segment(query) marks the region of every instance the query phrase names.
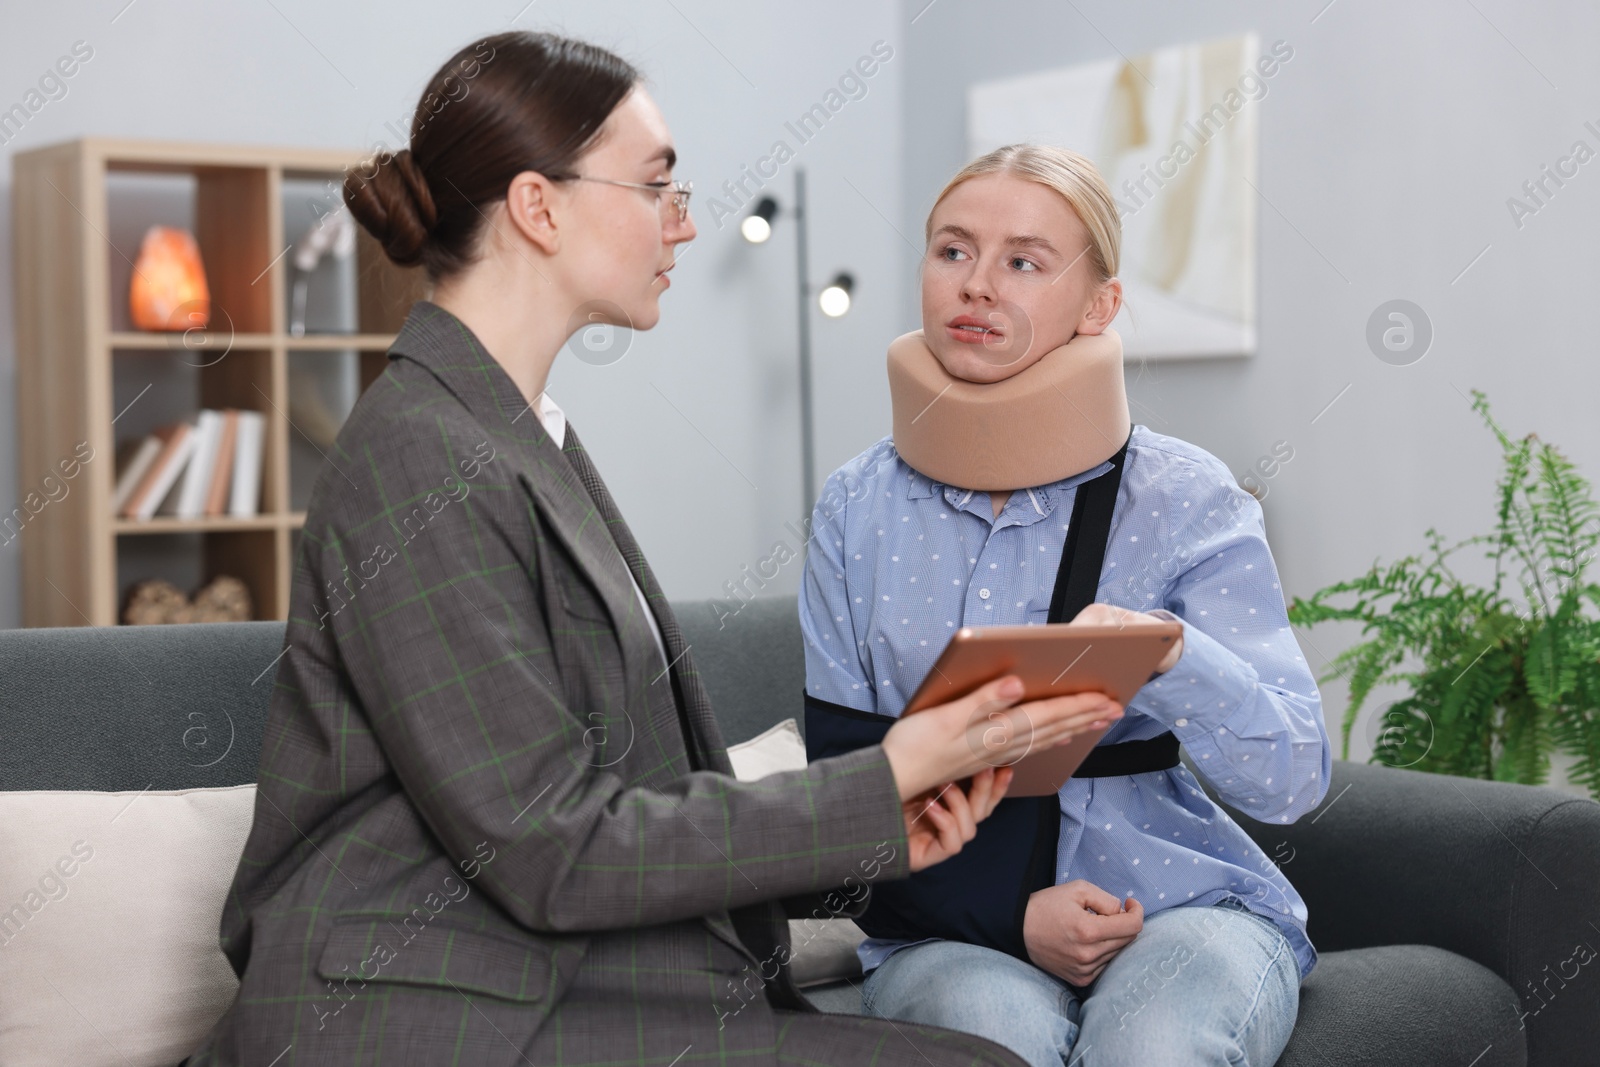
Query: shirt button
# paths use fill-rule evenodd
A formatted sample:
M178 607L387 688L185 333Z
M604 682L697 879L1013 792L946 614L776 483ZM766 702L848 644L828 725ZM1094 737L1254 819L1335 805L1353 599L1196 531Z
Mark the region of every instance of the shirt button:
M978 592L979 598L986 600L991 596L990 590L987 588L981 588Z
M1187 726L1189 720L1185 717L1183 718L1179 718L1174 721L1174 725L1181 727Z

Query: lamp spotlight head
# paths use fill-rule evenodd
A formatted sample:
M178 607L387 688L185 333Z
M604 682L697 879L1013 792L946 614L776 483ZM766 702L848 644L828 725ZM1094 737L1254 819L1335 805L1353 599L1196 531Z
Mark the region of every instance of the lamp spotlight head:
M778 204L772 197L763 197L756 204L749 215L744 218L740 225L740 231L743 237L751 243L762 243L770 237L772 230L771 223L778 213Z
M770 236L772 232L770 222L756 215L751 215L744 218L740 225L741 235L750 243L757 244L765 242Z
M845 272L839 272L830 284L819 293L818 301L821 312L830 317L839 317L847 313L851 305L851 300L854 284L853 276Z

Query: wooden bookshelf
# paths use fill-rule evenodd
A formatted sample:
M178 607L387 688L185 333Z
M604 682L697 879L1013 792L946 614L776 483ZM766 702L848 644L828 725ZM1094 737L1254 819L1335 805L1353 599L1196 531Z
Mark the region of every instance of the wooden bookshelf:
M19 500L52 498L40 510L0 513L21 550L24 626L116 625L128 589L145 578L166 577L188 593L218 574L233 574L249 586L258 619L286 619L296 539L317 443L290 418L298 375L336 371L359 392L383 371L389 345L413 301L425 293L421 271L396 269L364 232L359 232L353 269L346 267L342 322L320 333L289 334L290 246L317 215L337 208L343 169L363 158L362 152L193 144L88 138L21 153L13 158L14 262L20 455ZM251 518L129 520L112 513L117 446L163 422L226 406L259 410L266 418L260 511ZM212 303L211 329L188 335L137 331L127 320L125 285L144 225L185 223L199 243ZM59 465L81 453L80 442L94 451L69 480ZM153 384L131 401L121 396L144 378ZM343 419L319 410L321 433Z

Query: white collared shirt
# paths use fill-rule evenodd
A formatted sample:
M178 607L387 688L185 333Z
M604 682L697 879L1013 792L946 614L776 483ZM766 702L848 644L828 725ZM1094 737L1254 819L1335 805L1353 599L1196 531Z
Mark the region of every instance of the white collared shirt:
M564 412L546 392L541 392L538 403L539 414L545 428L558 448L563 447L566 427ZM661 631L642 591L630 572L630 580L656 643L661 652L663 664L667 664L668 660Z

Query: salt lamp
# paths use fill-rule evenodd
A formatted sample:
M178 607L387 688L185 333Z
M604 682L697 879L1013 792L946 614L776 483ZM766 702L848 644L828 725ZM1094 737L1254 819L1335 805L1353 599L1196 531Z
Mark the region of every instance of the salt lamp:
M167 331L205 328L209 320L209 292L196 240L186 230L163 226L152 226L145 234L133 272L129 296L131 317L136 327L144 330Z

